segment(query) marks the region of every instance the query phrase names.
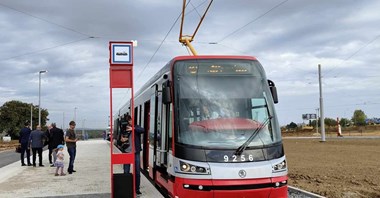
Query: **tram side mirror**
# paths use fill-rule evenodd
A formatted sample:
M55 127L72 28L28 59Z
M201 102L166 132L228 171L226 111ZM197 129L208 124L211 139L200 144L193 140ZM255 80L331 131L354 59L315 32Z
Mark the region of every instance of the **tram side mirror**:
M170 104L172 102L171 99L170 83L170 81L168 80L166 81L162 84L162 100L164 104Z
M268 83L271 93L274 103L277 104L278 102L277 90L273 81L269 80L268 79Z

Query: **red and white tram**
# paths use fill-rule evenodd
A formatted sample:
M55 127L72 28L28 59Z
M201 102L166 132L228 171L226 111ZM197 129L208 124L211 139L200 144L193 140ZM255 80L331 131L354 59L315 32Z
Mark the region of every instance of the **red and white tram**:
M146 133L142 136L141 171L172 198L250 197L287 197L287 165L284 152L280 129L274 106L277 101L277 95L274 83L267 79L263 68L255 57L245 56L178 56L173 59L152 78L135 94L134 107L130 107L130 102L119 110L115 125L114 137L117 138L120 130L119 126L122 116L133 111L134 123L146 128Z

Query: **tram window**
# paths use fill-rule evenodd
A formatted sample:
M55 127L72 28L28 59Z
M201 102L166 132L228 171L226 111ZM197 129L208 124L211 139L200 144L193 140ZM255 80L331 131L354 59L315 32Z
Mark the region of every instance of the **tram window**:
M221 99L189 98L179 100L181 110L179 116L179 122L180 126L178 139L181 143L198 146L204 146L223 147L230 148L240 146L250 135L254 131L255 131L258 125L251 125L253 128L241 129L235 129L233 125L240 122L247 123L251 123L252 120L262 123L268 118L268 109L265 98L237 98ZM255 140L250 144L257 146L273 143L272 133L273 133L270 125L263 127ZM201 99L208 102L210 107L214 108L214 110L220 112L220 117L204 120L199 116L202 116L201 109L199 102ZM228 122L233 123L229 126L222 123Z
M139 108L139 118L138 125L141 126L142 126L142 118L141 120L142 114L142 105L140 105Z
M267 109L266 105L265 100L264 98L253 98L252 100L251 98L252 108L251 112L252 114L252 119L258 121L262 122L268 117L267 113Z
M153 95L152 94L150 102L151 100L150 117L149 136L149 140L150 140L149 142L153 147L154 143L154 138L155 122L155 107L154 109L155 105L156 99L155 95Z
M136 106L134 110L134 125L137 125L137 120L139 111L138 113L138 107Z
M170 107L169 114L168 119L169 117L168 124L168 146L169 150L172 150L172 121L173 109L171 104Z

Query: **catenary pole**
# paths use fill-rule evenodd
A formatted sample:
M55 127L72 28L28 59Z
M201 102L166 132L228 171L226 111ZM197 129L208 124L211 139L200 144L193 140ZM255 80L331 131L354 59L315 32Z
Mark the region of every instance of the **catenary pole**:
M40 70L39 73L39 88L38 103L39 113L38 120L38 124L41 128L41 75L42 73L46 73L48 71L44 70Z
M319 86L320 98L319 102L320 100L320 118L321 122L320 120L321 130L321 141L324 142L326 141L325 137L325 133L324 118L324 111L323 102L322 85L321 69L321 65L319 63L318 67L319 79Z

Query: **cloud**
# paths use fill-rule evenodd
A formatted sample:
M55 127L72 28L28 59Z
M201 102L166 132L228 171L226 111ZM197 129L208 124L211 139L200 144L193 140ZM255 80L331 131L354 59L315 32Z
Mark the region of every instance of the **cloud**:
M178 43L179 31L179 17L182 7L182 1L155 1L151 0L131 1L116 0L111 4L105 1L92 0L78 1L70 0L58 3L54 1L42 0L37 4L26 0L3 0L0 4L0 41L3 45L0 49L0 64L2 71L0 75L0 102L15 100L37 104L38 98L39 70L48 70L48 73L42 75L42 106L50 111L49 119L66 128L69 120L74 118L75 107L78 121L84 120L89 127L107 127L109 114L108 41L119 41L138 40L138 45L135 49L134 64L135 91L139 88L162 67L175 56L189 54L185 47ZM291 122L302 122L301 115L305 113L313 113L319 105L319 94L317 65L321 63L327 117L349 116L355 109L360 108L370 116L379 117L375 109L379 108L379 72L380 29L377 24L380 18L378 10L379 4L376 0L356 1L303 1L299 0L279 1L214 1L192 44L199 54L233 54L256 56L265 68L268 78L275 82L279 93L280 103L276 105L280 124L287 124ZM184 30L185 34L191 35L208 3L202 0L194 0L188 5ZM114 112L127 101L130 93L125 90L115 90Z

